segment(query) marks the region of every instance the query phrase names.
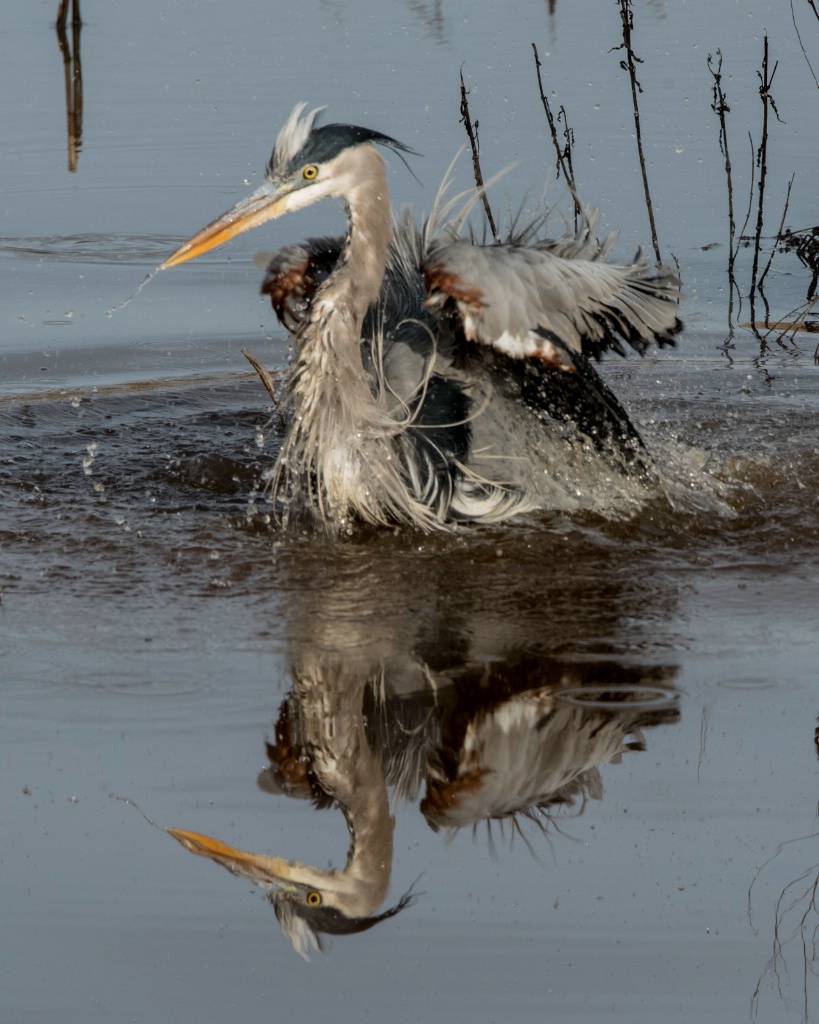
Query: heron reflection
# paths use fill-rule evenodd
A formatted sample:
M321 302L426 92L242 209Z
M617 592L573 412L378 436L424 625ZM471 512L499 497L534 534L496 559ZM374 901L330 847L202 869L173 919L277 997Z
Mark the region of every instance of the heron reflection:
M345 238L316 238L269 255L264 286L282 323L294 334L294 359L287 384L289 423L271 479L272 492L287 514L313 519L336 531L356 521L379 525L401 523L429 532L459 521L499 522L534 509L605 508L658 493L652 460L628 414L591 364L605 352L672 344L678 330L679 278L669 267L652 268L638 256L625 266L607 261L613 240L598 241L596 214L588 214L578 231L555 240L543 234L544 220L512 227L504 244L481 245L461 232L477 193L464 203L439 201L421 232L408 214L392 223L385 163L376 146L402 155L413 151L387 134L354 125L316 123L319 112L299 103L279 132L263 186L182 244L161 266L167 269L199 256L244 231L327 198L342 199L349 219Z
M321 949L321 933L341 934L361 931L395 914L409 903L409 895L391 909L376 915L388 892L392 862L394 826L381 756L369 741L362 703L366 683L354 658L341 659L317 653L293 666L294 688L290 705L297 716L298 746L290 749L286 758L299 764L312 779L312 789L342 809L351 839L345 868L331 871L294 861L242 851L200 834L177 829L169 830L189 851L212 859L233 873L248 878L266 891L284 933L300 955L308 958L311 947Z
M319 807L338 806L346 821L351 846L343 869L325 869L264 854L247 852L201 834L175 828L168 831L191 852L208 858L264 888L295 951L307 959L312 948L322 949L322 933L341 934L361 931L400 912L413 900L409 892L388 910L379 912L389 890L395 822L390 809L390 792L413 802L426 789L420 808L431 828L454 829L499 821L519 830L523 820L534 820L547 830L556 806L578 804L603 797L599 765L617 762L624 753L644 750L643 729L677 719L673 668L634 668L614 663L580 665L542 656L513 657L504 662L456 665L437 673L417 658L370 664L348 651L342 655L316 649L293 663L293 690L284 702L268 752L271 763L258 780L265 789L312 800Z

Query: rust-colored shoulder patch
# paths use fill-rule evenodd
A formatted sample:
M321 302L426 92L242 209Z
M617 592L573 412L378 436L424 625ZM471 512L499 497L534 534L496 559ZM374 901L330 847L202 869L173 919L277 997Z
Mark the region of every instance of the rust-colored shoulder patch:
M309 276L309 258L296 265L290 265L278 272L269 271L263 281L261 292L270 296L272 306L280 323L292 330L301 318L293 301L294 297L299 304L315 292L315 283Z
M486 305L484 301L483 292L479 287L467 283L457 274L448 270L444 264L437 264L426 269L424 275L427 292L432 296L436 293L440 293L467 304L476 309L482 308Z
M269 295L274 308L283 305L289 296L296 291L304 290L309 261L305 259L302 263L296 266L290 266L278 273L269 272L263 282L262 292Z
M426 795L421 804L421 812L426 816L435 819L445 820L449 811L457 806L471 793L480 790L483 778L486 773L484 769L476 768L462 774L457 779L449 781L428 781Z

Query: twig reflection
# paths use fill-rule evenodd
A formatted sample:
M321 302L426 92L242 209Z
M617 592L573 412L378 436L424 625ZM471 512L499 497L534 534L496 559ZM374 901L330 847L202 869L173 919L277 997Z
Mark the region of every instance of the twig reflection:
M775 904L772 953L758 981L751 1000L751 1016L757 1020L763 984L767 977L781 999L786 1000L791 974L788 966L789 948L795 942L800 959L799 976L803 1019L806 1024L810 1021L810 979L816 975L819 962L819 865L813 864L785 886L780 893ZM755 934L752 911L753 890L763 871L793 844L809 841L815 842L819 835L813 834L782 842L770 859L761 866L750 887L748 894L748 917Z
M82 69L80 51L81 22L79 0L60 0L56 25L58 41L63 60L66 104L68 149L68 172L77 172L78 157L82 144L83 95ZM66 29L69 4L72 8L71 27L71 41L69 45Z

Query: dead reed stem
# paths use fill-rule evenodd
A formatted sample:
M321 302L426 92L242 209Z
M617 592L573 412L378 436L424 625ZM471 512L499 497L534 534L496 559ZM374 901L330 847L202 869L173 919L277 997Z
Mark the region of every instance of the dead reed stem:
M638 153L651 232L653 248L658 265L662 262L658 242L652 201L649 186L642 142L638 97L638 93L643 91L636 75L636 64L643 62L641 58L637 57L632 47L633 13L631 7L631 0L618 0L623 30L623 43L613 50L625 50L626 58L620 61L620 67L629 73Z
M734 271L734 266L738 249L735 242L736 228L733 200L733 188L732 167L729 148L726 116L730 111L726 95L722 87L722 66L723 60L721 49L716 49L717 62L715 63L710 53L707 58L707 65L713 79L712 100L711 109L717 114L719 121L719 140L720 150L724 157L728 199L729 227L728 275L729 283L729 304L728 311L729 339L733 334L733 306L734 292L737 288Z
M531 44L533 50L540 98L545 111L556 155L556 178L562 174L572 195L574 203L574 214L575 230L582 213L582 208L577 192L572 163L572 148L574 140L573 132L569 127L565 108L561 105L558 115L558 120L563 119L563 132L564 142L562 146L559 140L556 122L549 103L544 91L541 73L541 63L535 42Z
M473 125L470 115L468 103L468 96L461 69L460 76L460 107L461 121L464 125L469 139L472 154L473 170L476 186L482 191L482 200L489 225L493 238L496 243L500 241L498 233L486 192L480 164L478 132L479 123L476 119Z
M723 60L721 50L716 50L717 62L715 66L711 55L709 53L707 60L709 70L714 80L712 96L712 110L718 115L720 128L719 137L720 150L724 157L728 196L729 226L729 276L733 281L733 271L736 254L734 250L736 229L733 202L733 192L732 167L729 148L726 116L730 111L726 95L722 88L722 64Z
M764 40L762 70L757 73L760 81L759 92L763 107L762 137L756 155L756 164L759 169L757 217L755 235L751 287L750 294L752 321L756 320L754 309L755 294L759 292L760 296L765 299L758 276L760 249L764 219L765 190L767 181L767 157L769 130L769 112L772 108L778 119L778 112L770 90L779 62L774 63L773 69L769 74L769 41L766 33Z

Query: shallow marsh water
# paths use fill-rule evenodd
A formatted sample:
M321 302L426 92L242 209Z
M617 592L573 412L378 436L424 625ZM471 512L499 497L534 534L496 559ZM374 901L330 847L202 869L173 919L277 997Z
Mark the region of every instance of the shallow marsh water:
M486 171L519 160L502 185L514 203L528 188L536 199L552 161L528 47L536 39L550 84L575 126L581 190L621 232L624 254L648 237L630 129L627 82L617 67L618 17L615 5L525 5L518 21L502 25L465 4L311 5L277 11L249 0L197 17L193 4L82 9L83 135L75 173L66 169L63 69L47 3L5 17L0 65L6 117L0 174L0 314L0 770L3 777L1 1018L24 1021L303 1019L646 1021L796 1020L819 1013L819 987L805 969L799 926L816 875L819 555L819 383L810 336L766 352L743 330L726 350L725 247L700 248L726 239L725 194L704 55L723 47L738 141L758 125L756 72L764 27L781 62L775 95L783 118L770 177L780 203L788 173L797 171L788 223L816 224L819 140L807 127L816 98L784 4L646 4L635 11L644 119L661 244L681 259L688 329L675 352L643 361L610 359L603 368L663 465L669 493L628 518L543 516L500 530L462 530L443 537L364 531L341 542L274 529L258 483L280 440L267 397L239 354L247 344L271 367L284 367L287 345L256 293L252 251L341 226L339 211L322 207L178 271L160 274L126 308L107 316L179 242L256 182L280 120L300 98L331 103L331 116L384 129L422 152L423 191L397 163L390 176L395 200L426 207L461 138L456 73L464 60ZM338 806L315 811L300 780L268 768L282 730L305 724L318 677L344 708L369 708L368 745L379 752L396 819L387 908L412 889L414 901L364 934L340 937L308 964L295 956L259 891L189 854L150 821L321 866L343 867L350 838ZM575 802L513 829L441 830L440 777L458 761L458 743L549 701L525 735L576 766ZM778 317L802 302L809 275L793 257L774 261L769 294ZM622 722L623 748L580 743L604 722ZM642 682L646 706L603 714L589 698L633 697ZM416 759L397 784L391 746ZM581 707L578 718L553 733L561 708ZM801 20L802 37L819 53L819 29Z

